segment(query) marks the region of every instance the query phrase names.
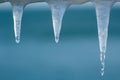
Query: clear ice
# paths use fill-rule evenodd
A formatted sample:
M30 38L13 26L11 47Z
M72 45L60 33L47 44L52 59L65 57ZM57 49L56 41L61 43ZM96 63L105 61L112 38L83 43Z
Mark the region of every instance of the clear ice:
M13 13L14 27L15 39L16 43L19 43L20 42L20 38L21 26L22 17L23 11L23 6L22 5L18 5L14 4L13 7Z
M103 76L104 75L105 63L105 55L107 42L108 32L108 28L109 20L110 12L112 5L113 2L111 1L96 1L94 2L95 6L97 19L98 29L98 34L99 42L100 50L100 54L101 68L101 75Z
M86 2L90 2L94 3L96 11L97 20L98 28L98 35L99 41L100 53L101 69L101 73L102 77L104 75L105 63L105 55L107 42L108 32L108 28L110 12L111 8L113 4L113 3L118 2L120 2L120 0L0 0L0 3L6 2L10 2L12 4L13 8L13 12L14 26L14 30L16 42L18 43L20 42L20 38L21 24L22 17L23 11L23 6L21 5L26 5L30 3L39 2L46 2L50 5L52 13L53 25L55 40L57 44L59 40L59 38L62 22L62 20L65 12L68 7L73 4L82 4Z
M62 20L67 7L68 7L68 5L63 3L63 2L60 1L58 2L49 3L51 8L52 13L53 27L54 31L55 41L57 44L59 41L59 37L61 29L62 24Z

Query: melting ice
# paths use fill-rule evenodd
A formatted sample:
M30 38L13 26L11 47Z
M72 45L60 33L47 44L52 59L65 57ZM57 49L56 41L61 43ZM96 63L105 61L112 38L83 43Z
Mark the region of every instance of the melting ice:
M14 30L16 43L19 43L20 41L20 35L21 27L21 23L23 11L23 6L22 5L18 5L14 4L13 7L13 12L14 26Z
M81 4L86 2L90 2L91 1L94 5L96 10L96 14L98 27L98 34L100 50L100 54L101 68L101 73L102 77L104 75L105 61L105 55L107 42L108 32L108 26L109 22L110 10L113 4L114 3L120 1L120 0L0 0L0 3L6 2L10 2L12 4L13 8L13 12L14 26L14 30L16 42L19 43L20 41L20 37L21 23L23 11L23 6L24 6L30 3L37 2L46 2L50 5L52 14L53 24L54 34L56 43L58 43L59 39L59 36L61 28L62 23L62 19L67 8L72 4Z
M52 14L53 24L54 34L55 38L55 42L58 43L59 39L60 32L61 30L62 20L67 7L68 7L68 5L63 3L64 2L59 1L57 2L52 2L54 3L49 2L51 8Z
M105 55L107 42L108 32L108 28L109 20L110 10L113 3L112 1L96 1L94 2L95 6L97 19L98 29L98 34L99 42L100 50L100 54L101 68L101 75L103 76L104 75L105 61Z

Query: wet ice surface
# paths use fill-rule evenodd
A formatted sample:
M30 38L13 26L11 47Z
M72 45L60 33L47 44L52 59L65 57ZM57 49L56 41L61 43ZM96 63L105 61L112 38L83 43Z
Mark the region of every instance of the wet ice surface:
M63 17L67 7L69 6L65 4L60 2L56 2L54 3L49 3L52 13L53 24L54 34L55 38L55 42L58 43L59 41L59 37L61 29Z
M103 76L104 75L105 61L105 57L107 42L108 32L108 28L109 22L110 12L113 2L111 1L101 1L103 2L99 1L98 1L94 2L94 3L96 11L97 20L98 28L98 34L100 49L100 54L101 68L101 75Z
M23 12L23 7L24 6L20 5L13 4L13 15L14 23L14 27L15 39L16 43L19 43L20 41L20 36L21 28L21 24Z
M104 75L105 61L105 55L107 42L108 32L109 16L110 14L111 4L112 6L111 1L97 1L97 0L94 2L95 6L97 18L98 30L99 43L100 47L100 52L101 68L101 73L102 77ZM55 38L56 43L58 43L59 39L60 31L61 31L62 19L66 10L67 6L68 8L68 3L67 5L62 3L61 1L59 2L56 3L56 1L53 5L53 3L50 3L50 5L52 13L53 26ZM21 22L22 20L23 8L22 6L24 5L16 5L16 3L13 7L13 12L14 26L14 30L16 42L19 43L20 39Z

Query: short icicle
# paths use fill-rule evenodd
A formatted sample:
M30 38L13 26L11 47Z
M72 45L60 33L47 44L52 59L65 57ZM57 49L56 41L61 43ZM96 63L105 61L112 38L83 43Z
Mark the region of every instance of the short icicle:
M62 3L62 2L57 1L55 2L50 2L50 5L52 13L53 27L54 31L55 41L57 44L59 41L59 37L61 29L62 24L62 20L67 7L67 5L63 4Z
M94 2L96 10L97 21L98 27L98 34L99 42L100 50L100 54L101 68L101 76L105 75L104 74L105 64L105 55L107 42L108 32L109 19L111 7L112 7L112 1L95 0Z
M16 43L19 43L20 41L20 37L21 27L21 23L23 12L23 6L22 5L18 5L14 4L13 7L13 15L14 23L14 27L15 39Z

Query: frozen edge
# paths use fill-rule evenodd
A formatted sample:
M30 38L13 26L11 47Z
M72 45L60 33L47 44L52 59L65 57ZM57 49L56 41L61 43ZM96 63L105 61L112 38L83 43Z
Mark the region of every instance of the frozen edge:
M53 25L54 33L55 37L55 41L57 44L59 40L59 36L61 28L62 23L62 19L66 10L70 5L75 4L82 4L88 2L93 2L91 3L95 4L96 14L97 17L98 31L99 40L100 52L101 69L101 76L105 75L104 74L105 62L105 56L107 41L108 34L108 30L109 18L110 10L114 3L119 2L120 2L120 0L73 0L75 1L71 0L67 1L68 0L63 1L65 0L45 0L47 1L43 0L27 0L29 1L24 0L18 1L20 0L0 0L0 3L7 2L7 1L11 3L13 7L13 12L14 26L14 30L16 42L18 43L20 42L20 38L21 22L22 18L23 10L25 6L31 3L40 2L46 2L50 5L52 13ZM103 9L105 9L106 7L106 13L103 13ZM109 5L106 4L109 3L109 2L113 3L111 5L107 4ZM100 3L105 3L103 2L107 2L107 3L103 4ZM104 16L105 14L105 18ZM106 22L103 22L104 21Z
M14 30L16 42L19 43L20 41L20 37L21 23L23 11L23 10L26 6L27 5L31 3L40 2L44 2L48 3L51 8L53 23L54 34L55 38L55 42L58 43L59 39L59 35L61 30L62 20L63 17L65 12L69 6L71 6L73 4L82 4L87 2L91 2L93 3L97 2L112 1L114 5L115 2L119 2L120 0L19 0L21 1L17 0L0 0L0 3L6 2L10 2L13 7L13 12L14 26ZM16 8L16 11L19 11L20 15L19 13L20 17L19 15L19 21L18 18L18 13L15 18L14 14L15 16L14 12L14 8L17 7L19 9L17 10ZM18 7L22 7L21 11L22 11L21 13L19 10L20 8ZM16 23L19 23L19 25L16 25ZM56 16L56 17L53 16L58 15L59 17ZM60 8L55 8L58 7ZM14 6L15 5L17 6ZM54 5L56 6L53 6ZM62 15L59 15L60 14Z
M101 68L101 76L105 75L104 74L105 66L105 56L107 44L108 32L109 19L111 7L113 6L114 2L112 1L94 1L94 5L96 10L96 14L98 27L98 36L99 40L100 54Z
M15 39L16 43L19 43L20 41L20 36L21 28L21 24L23 12L23 6L21 6L13 4L12 7L13 5L13 15L14 25L14 29Z

